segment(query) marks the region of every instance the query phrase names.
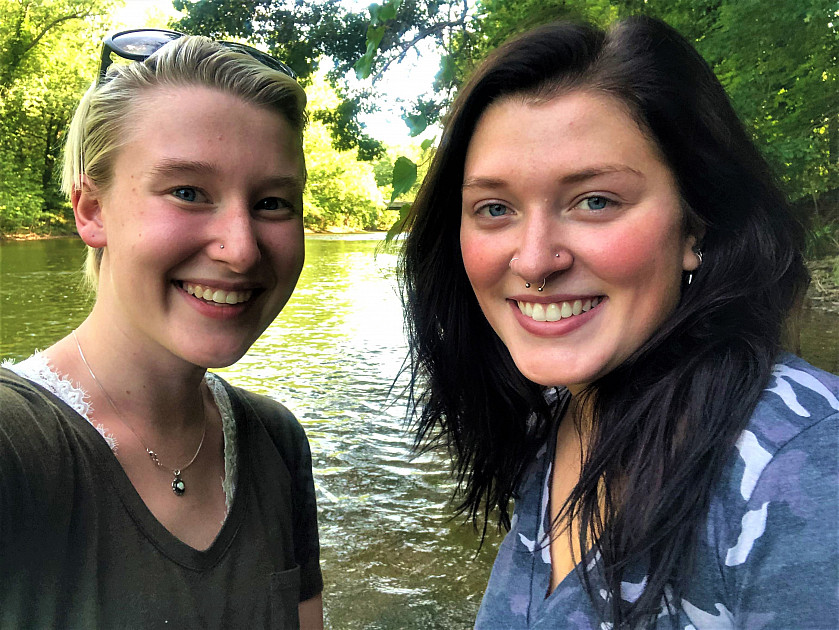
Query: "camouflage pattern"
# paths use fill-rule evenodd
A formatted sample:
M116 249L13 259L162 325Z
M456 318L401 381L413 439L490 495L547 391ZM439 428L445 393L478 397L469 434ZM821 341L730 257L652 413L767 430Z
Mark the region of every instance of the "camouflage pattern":
M681 601L662 607L654 627L700 630L744 628L750 630L834 630L839 628L839 378L817 369L791 354L782 356L745 431L741 435L712 497L709 511L695 554L694 568ZM576 571L572 571L548 597L550 558L546 534L549 528L548 487L552 457L544 447L518 491L511 530L502 542L475 625L478 630L550 629L612 630L605 604L608 593L595 582L596 602L589 598ZM643 590L645 582L643 567L633 567L622 584L622 599L633 602ZM586 558L596 577L597 558Z

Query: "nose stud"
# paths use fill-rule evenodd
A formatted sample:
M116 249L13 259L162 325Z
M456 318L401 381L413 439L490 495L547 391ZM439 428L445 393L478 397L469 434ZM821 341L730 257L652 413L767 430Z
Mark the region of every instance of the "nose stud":
M220 244L220 249L224 249L224 244Z

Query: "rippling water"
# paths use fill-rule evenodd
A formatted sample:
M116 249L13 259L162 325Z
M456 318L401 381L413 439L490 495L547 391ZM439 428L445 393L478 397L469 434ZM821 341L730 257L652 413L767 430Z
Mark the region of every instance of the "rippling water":
M491 537L479 554L473 530L450 521L451 509L446 503L452 488L444 459L433 454L412 458L398 385L390 391L405 356L402 317L393 270L395 255L386 253L375 254L379 242L375 236L347 237L311 236L307 238L307 262L294 296L278 319L239 363L220 371L228 381L274 397L290 408L305 426L312 446L319 508L327 626L339 630L447 630L471 627L491 566L498 537ZM77 239L0 244L0 357L22 358L64 336L83 319L90 305L81 297L78 274L83 258L83 247ZM833 372L839 372L839 315L811 309L803 317L802 354L808 360Z
M405 355L401 307L396 291L393 254L375 254L379 237L333 237L307 236L307 261L297 289L281 315L239 363L219 371L229 382L274 397L291 409L305 426L312 447L319 512L327 626L339 630L457 629L471 627L489 572L498 538L492 536L479 554L472 529L450 521L452 511L446 503L452 488L443 459L431 454L413 458L404 422L405 408L393 385ZM2 259L0 357L22 358L64 336L84 318L89 306L80 296L78 271L83 259L83 247L76 239L3 244L0 248Z

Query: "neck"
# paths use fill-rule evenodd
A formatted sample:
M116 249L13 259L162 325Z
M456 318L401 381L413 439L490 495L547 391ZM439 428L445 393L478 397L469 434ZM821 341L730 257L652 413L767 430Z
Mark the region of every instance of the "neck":
M81 383L96 403L95 408L101 411L113 405L120 419L135 428L139 427L163 434L179 432L204 422L205 390L203 386L204 368L166 357L156 357L146 348L136 348L130 343L124 343L118 334L108 337L99 333L104 327L94 326L88 318L76 331L47 350L46 354L55 368L61 373ZM87 366L79 352L81 347Z

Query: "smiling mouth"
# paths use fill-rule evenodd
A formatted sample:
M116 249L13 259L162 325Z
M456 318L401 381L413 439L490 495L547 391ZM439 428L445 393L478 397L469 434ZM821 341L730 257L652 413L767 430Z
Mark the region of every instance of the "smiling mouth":
M205 285L181 282L180 285L186 292L195 297L204 301L219 304L234 305L249 301L253 294L253 290L229 291Z
M593 298L589 298L582 300L566 301L558 303L552 303L546 304L517 301L518 308L524 315L536 321L543 322L553 322L573 317L589 311L602 302L604 296L598 296Z

